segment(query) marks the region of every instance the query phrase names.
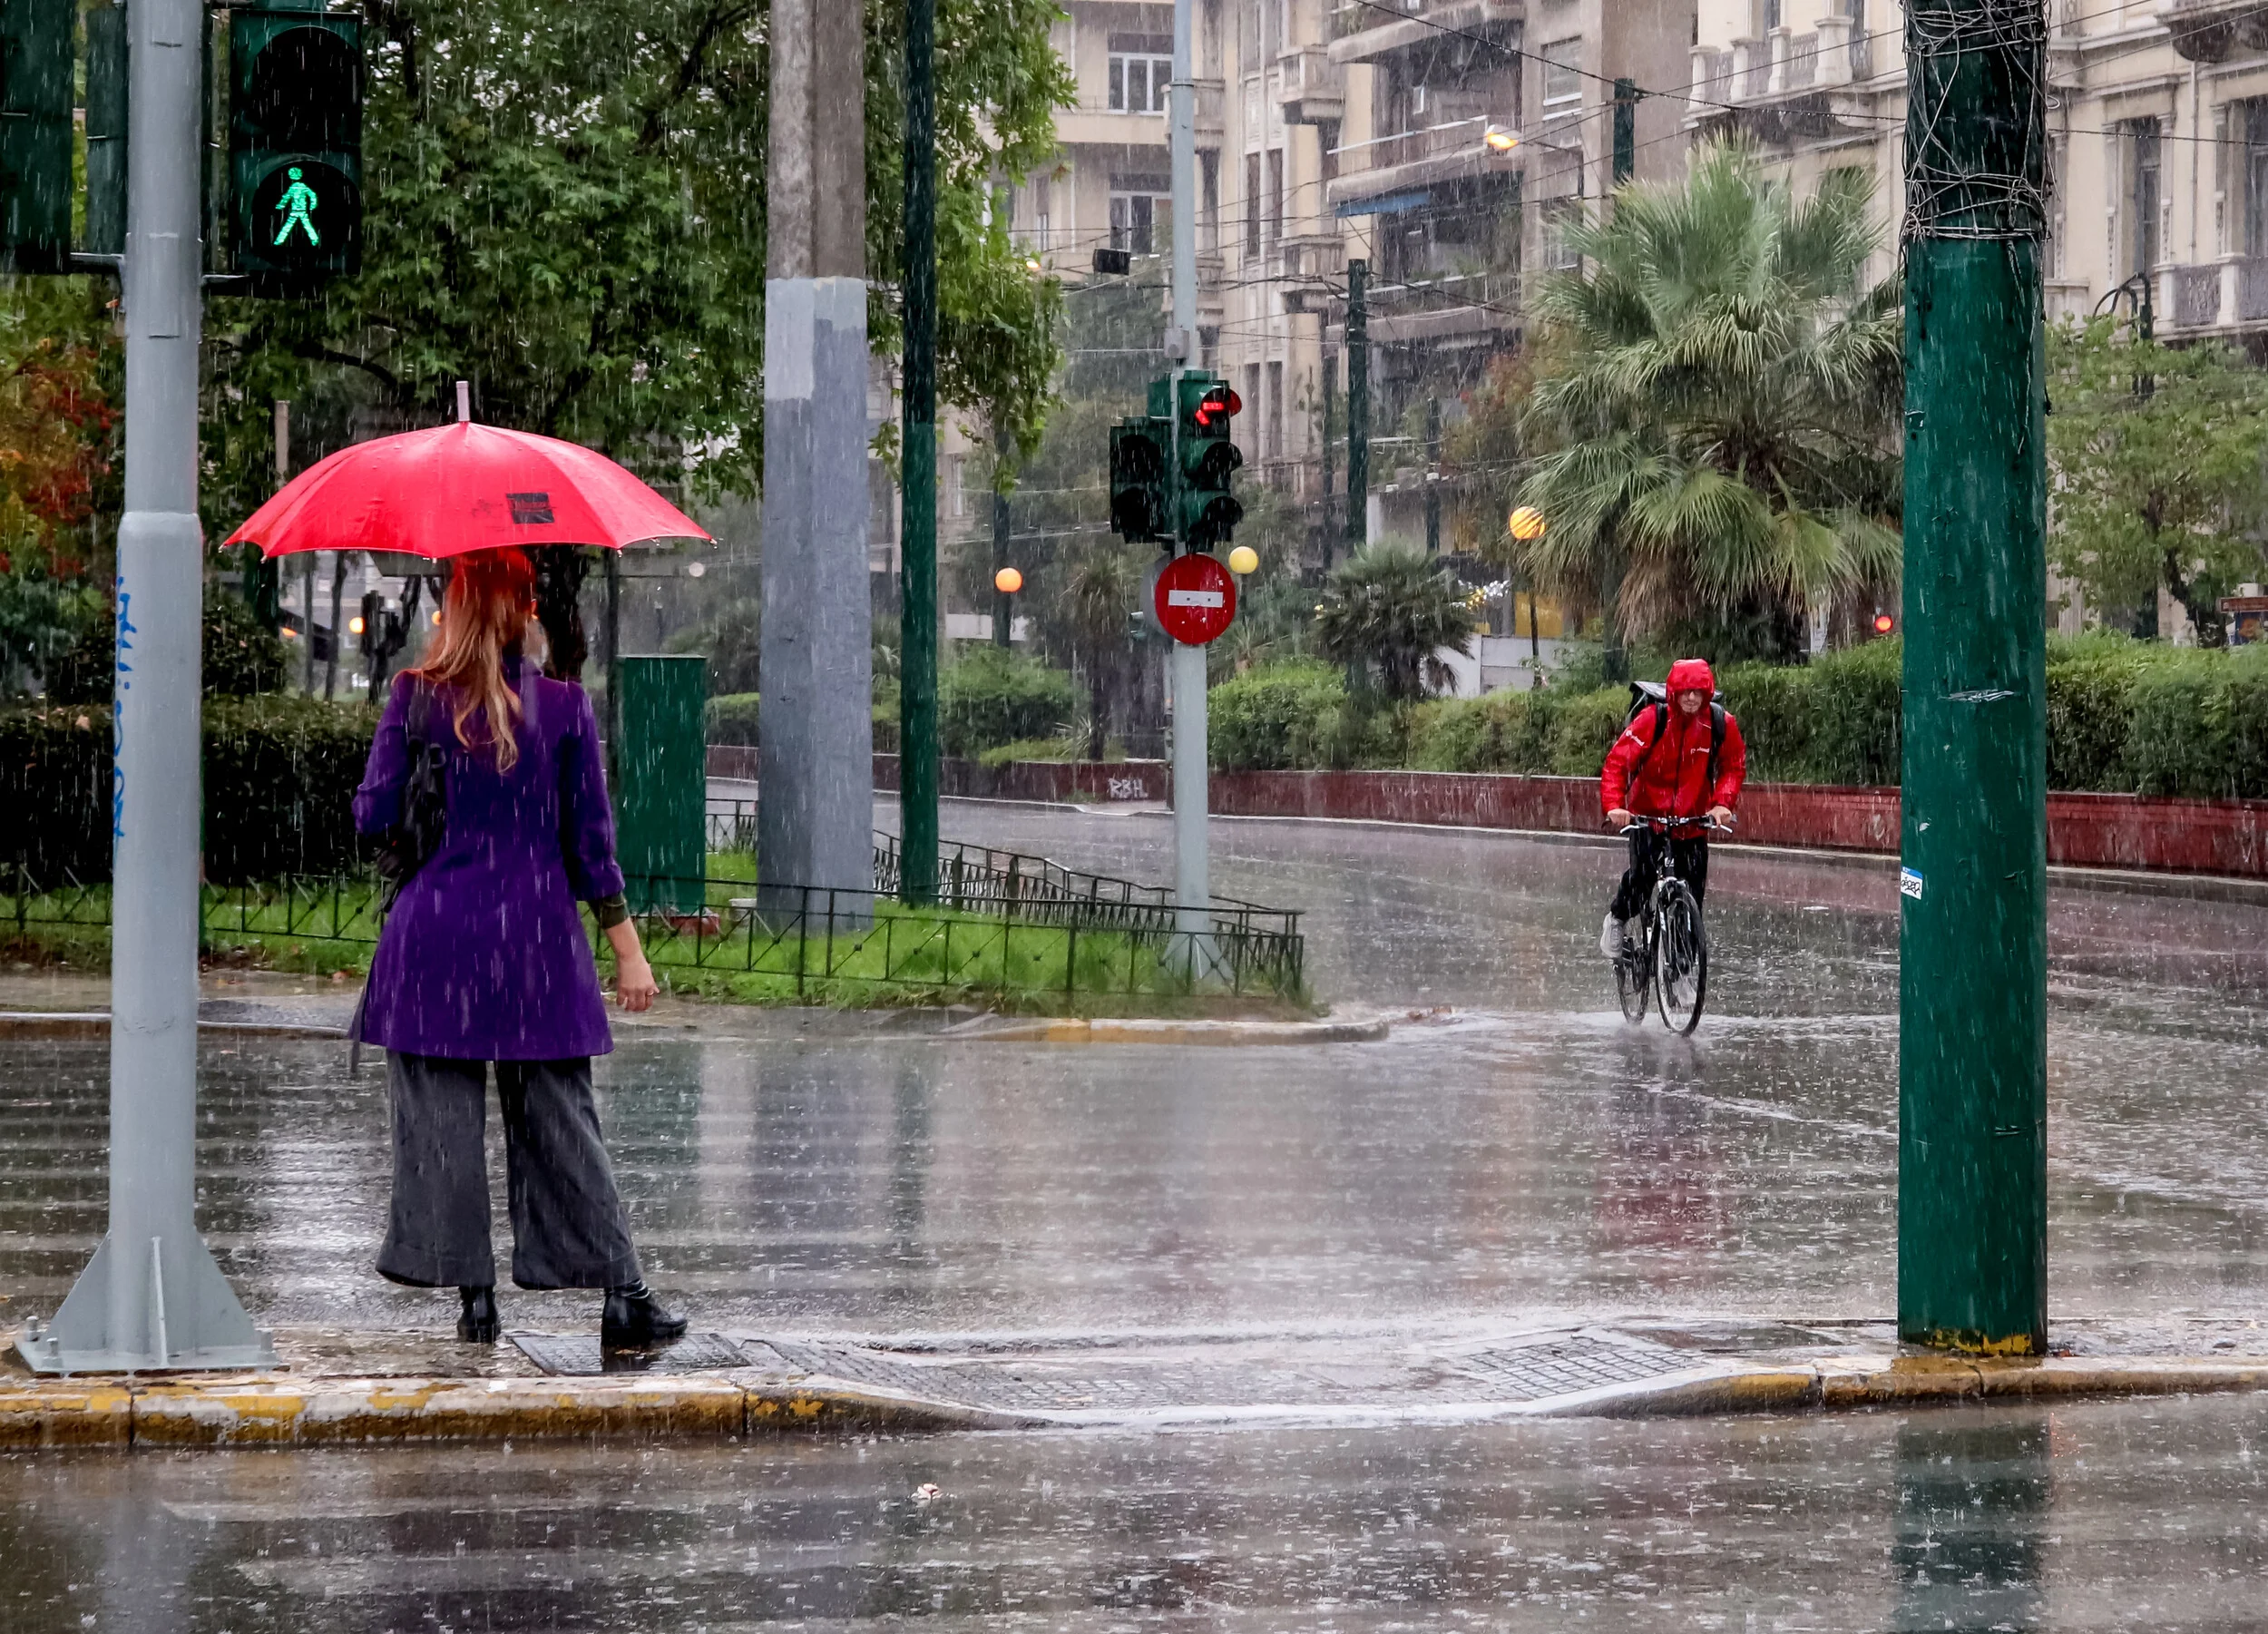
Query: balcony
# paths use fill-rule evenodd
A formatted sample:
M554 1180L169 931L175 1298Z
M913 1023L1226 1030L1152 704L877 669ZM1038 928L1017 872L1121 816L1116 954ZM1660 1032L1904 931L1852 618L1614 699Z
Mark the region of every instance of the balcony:
M1226 128L1225 114L1226 83L1222 79L1198 79L1193 81L1195 95L1194 127L1198 146L1218 148L1224 143Z
M1799 34L1783 26L1760 38L1735 39L1727 51L1696 44L1689 58L1688 126L1735 130L1763 142L1779 143L1844 134L1868 128L1872 109L1862 88L1872 73L1870 44L1847 17L1821 18L1815 30Z
M1343 119L1344 105L1344 69L1332 61L1323 46L1307 46L1284 53L1277 58L1276 96L1285 124L1295 125L1335 122Z
M1408 209L1402 197L1446 181L1496 175L1519 175L1526 162L1526 147L1498 153L1483 141L1489 121L1476 117L1401 133L1340 150L1367 161L1367 168L1345 171L1326 186L1326 206L1334 210L1374 202ZM1372 213L1350 208L1346 213Z
M2176 53L2187 61L2206 64L2219 64L2238 54L2268 50L2268 0L2172 0L2160 15L2168 29Z
M1391 0L1393 9L1403 15L1399 19L1370 5L1340 3L1332 12L1334 37L1327 50L1334 64L1370 62L1416 47L1437 47L1449 33L1507 34L1526 20L1526 0Z
M1374 345L1496 345L1520 329L1521 281L1518 269L1504 269L1442 275L1425 279L1374 286L1370 292L1368 335Z
M1336 232L1286 236L1268 248L1267 276L1279 290L1286 314L1323 311L1335 296L1345 274L1346 240Z
M2268 259L2232 255L2208 264L2160 266L2156 271L2156 321L2163 331L2190 336L2213 330L2225 332L2268 324Z

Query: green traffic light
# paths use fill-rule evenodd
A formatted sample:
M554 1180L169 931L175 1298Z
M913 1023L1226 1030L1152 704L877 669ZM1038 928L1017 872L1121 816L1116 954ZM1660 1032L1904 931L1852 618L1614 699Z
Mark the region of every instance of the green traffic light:
M313 213L319 204L318 193L304 181L302 169L295 165L288 170L288 183L279 199L276 208L288 212L284 222L271 241L274 247L283 247L295 230L303 230L310 247L319 247L323 240L314 222Z

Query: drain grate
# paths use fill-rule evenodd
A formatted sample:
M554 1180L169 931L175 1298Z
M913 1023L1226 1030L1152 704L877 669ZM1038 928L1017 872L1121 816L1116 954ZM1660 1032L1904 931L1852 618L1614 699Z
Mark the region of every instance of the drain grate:
M648 1352L603 1351L598 1336L516 1333L509 1336L513 1343L546 1375L581 1376L641 1373L676 1375L748 1367L751 1361L738 1344L715 1333L690 1333L667 1348Z
M1667 1347L1618 1343L1581 1336L1566 1340L1467 1353L1452 1359L1451 1365L1485 1388L1491 1401L1522 1403L1643 1381L1691 1368L1696 1359Z

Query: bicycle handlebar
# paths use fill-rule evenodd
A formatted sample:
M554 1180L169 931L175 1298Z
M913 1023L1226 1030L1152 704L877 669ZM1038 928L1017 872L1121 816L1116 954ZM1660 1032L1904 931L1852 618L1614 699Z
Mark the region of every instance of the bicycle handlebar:
M1691 827L1723 833L1732 833L1735 818L1721 822L1706 815L1689 818L1650 817L1639 817L1618 831L1625 836L1650 828L1664 829L1677 827Z

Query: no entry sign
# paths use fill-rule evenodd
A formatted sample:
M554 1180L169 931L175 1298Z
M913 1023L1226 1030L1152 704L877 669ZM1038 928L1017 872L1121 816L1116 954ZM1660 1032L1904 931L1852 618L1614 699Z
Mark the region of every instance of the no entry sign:
M1234 619L1237 596L1234 577L1214 557L1198 552L1176 557L1162 565L1152 582L1153 613L1160 626L1176 641L1194 647L1207 644L1227 631Z

